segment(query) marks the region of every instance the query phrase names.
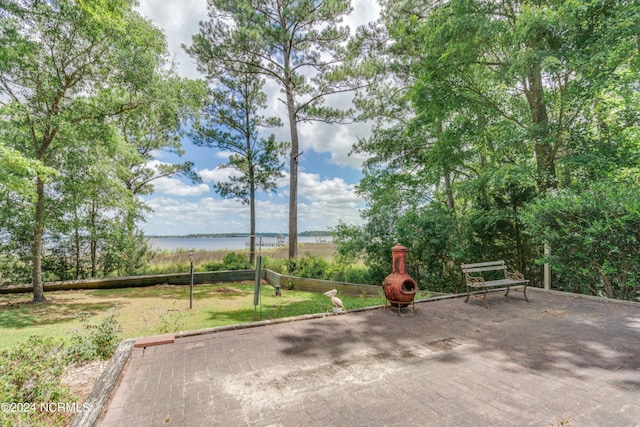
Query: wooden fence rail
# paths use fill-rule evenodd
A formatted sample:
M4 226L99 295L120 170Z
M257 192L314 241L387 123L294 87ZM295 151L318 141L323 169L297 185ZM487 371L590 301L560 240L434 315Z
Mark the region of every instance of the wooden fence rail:
M271 284L275 286L277 283L282 289L286 289L290 284L296 290L315 292L325 292L332 289L337 289L339 294L343 294L355 296L359 296L363 294L370 296L374 296L379 295L383 289L379 286L349 283L307 278L292 276L281 275L270 270L264 270L265 275L264 278Z
M81 280L71 281L49 282L44 284L44 291L65 290L125 288L151 286L164 284L175 285L190 285L190 273L169 274ZM270 270L261 270L261 277L273 286L279 285L283 289L287 289L290 285L296 290L315 292L324 292L336 288L339 294L358 296L363 294L373 296L380 294L381 287L377 286L339 282L282 275ZM202 272L194 273L194 284L251 281L255 281L255 270L234 270L232 271ZM22 293L33 292L32 284L5 284L0 286L0 294L13 293Z
M44 288L45 292L55 290L88 289L140 287L157 285L161 284L180 285L190 285L190 273L177 273L175 274L169 274L125 277L81 280L72 281L50 282L44 284ZM255 274L255 270L236 270L232 271L200 272L194 273L194 284L229 282L234 282L250 280L254 280ZM31 284L10 285L6 284L0 287L0 293L11 293L30 292L34 289Z

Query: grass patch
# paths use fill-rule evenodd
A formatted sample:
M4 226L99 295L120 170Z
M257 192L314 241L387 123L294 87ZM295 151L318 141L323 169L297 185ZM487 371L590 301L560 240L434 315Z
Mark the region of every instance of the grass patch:
M118 321L122 327L121 338L127 338L198 329L269 319L332 311L331 301L322 294L283 289L280 296L276 296L273 286L265 284L261 286L260 306L253 307L253 283L235 283L231 284L206 284L194 286L193 310L189 310L189 286L167 285L133 288L94 290L51 291L46 295L50 302L43 304L32 304L30 294L9 294L0 296L0 326L3 331L0 349L7 348L24 341L32 335L56 337L69 341L74 333L81 329L83 320L90 314L93 322L101 321L115 310L118 314ZM350 309L384 304L384 298L382 292L375 297L337 295L343 300L345 309Z

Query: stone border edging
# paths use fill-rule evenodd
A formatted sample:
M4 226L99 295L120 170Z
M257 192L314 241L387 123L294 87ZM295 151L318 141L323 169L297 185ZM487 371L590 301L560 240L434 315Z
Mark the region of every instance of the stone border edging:
M70 427L79 427L94 426L102 413L106 402L108 401L123 371L125 366L129 360L134 347L135 339L127 339L121 341L108 364L94 385L91 392L84 402L82 408L88 406L89 409L78 413L70 425Z
M339 316L351 313L363 312L373 310L384 309L385 305L372 306L346 310L340 313L336 313L330 312L301 315L297 316L249 322L250 323L235 324L203 329L188 331L183 331L175 333L175 338L177 339L210 334L228 331L254 328L264 326L289 323L298 321L318 319L334 316ZM426 303L439 300L466 297L466 294L454 294L435 297L415 301L415 303Z
M273 319L263 320L246 323L228 325L210 328L188 331L182 331L175 334L175 339L185 338L194 336L205 335L227 331L255 328L264 326L288 323L299 321L324 318L326 317L343 315L350 313L365 311L383 308L383 304L382 305L374 306L348 310L338 313L328 312L303 315Z

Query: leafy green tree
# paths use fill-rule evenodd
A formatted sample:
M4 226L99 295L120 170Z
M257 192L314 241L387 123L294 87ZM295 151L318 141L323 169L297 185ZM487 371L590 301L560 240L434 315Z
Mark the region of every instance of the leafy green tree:
M48 265L56 268L55 280L76 279L110 274L131 275L147 262L151 253L135 222L142 219L146 206L138 197L153 191L153 181L161 177L181 174L193 177L191 163L173 164L154 162L152 154L159 149L181 155L180 138L183 134L181 125L196 108L200 85L174 77L168 72L163 72L144 91L146 95L138 107L100 125L94 122L80 123L73 128L74 134L59 167L62 176L52 184L54 197L49 200L50 211L55 210L48 231L48 240L56 239L55 252L45 255Z
M275 179L282 176L283 163L279 160L285 153L288 144L277 143L273 134L266 138L259 137L258 133L261 128L281 126L281 122L278 118L261 116L258 112L266 107L266 95L262 90L264 80L254 73L252 67L243 68L239 71L229 71L219 68L217 63L211 63L205 59L198 63L200 70L206 73L212 87L209 94L209 101L204 111L203 119L194 123L194 142L198 145L215 148L223 152L231 153L227 161L219 167L231 169L237 174L231 174L226 181L216 182L216 190L224 197L231 197L250 205L250 264L254 264L256 241L256 207L255 198L257 190L272 191L276 189Z
M53 193L60 196L49 200L50 210L56 210L56 215L52 215L48 231L49 239L55 236L58 242L56 245L66 249L61 255L68 256L73 260L68 264L72 270L58 277L58 281L68 278L78 279L88 277L97 277L100 269L99 251L104 248L115 219L123 215L128 205L129 193L117 176L119 153L128 148L113 126L109 122L100 127L93 123L84 123L74 127L73 143L66 146L64 159L59 165L60 177L52 183ZM94 141L101 141L97 145Z
M382 85L371 84L358 100L364 118L385 117L369 139L360 141L354 149L369 156L359 188L369 203L364 229L374 233L369 238L388 242L388 236L398 236L413 223L401 222L407 213L418 217L425 205L444 204L465 220L460 227L463 257L470 259L502 258L528 272L536 252L520 216L534 200L549 191L579 183L584 188L620 175L620 170L637 170L638 159L637 130L638 105L637 92L638 53L637 44L638 2L490 1L458 0L434 2L427 0L414 2L382 2L382 21L362 32L361 46L376 50L366 56ZM419 244L424 237L414 232L413 238ZM386 254L380 253L377 258L384 261Z
M132 1L124 0L94 3L59 0L44 2L34 0L7 0L0 3L0 97L5 104L2 127L12 133L10 140L13 148L47 166L57 168L57 163L64 155L65 148L71 141L72 128L83 122L101 122L138 106L141 102L137 92L147 84L160 63L160 56L165 49L163 35L145 19L133 11ZM42 266L43 239L48 223L44 174L37 174L35 188L36 198L33 208L32 278L35 302L44 301Z
M549 262L553 273L552 286L562 290L606 297L638 301L640 296L640 209L637 194L640 189L637 180L618 179L597 184L588 189L568 189L549 194L529 206L523 218L532 237L539 244L550 244L551 256L538 258L538 262Z
M349 37L349 27L338 25L344 16L352 10L349 0L327 0L320 2L308 0L209 0L209 21L200 22L200 32L192 37L192 46L187 49L189 53L229 71L236 72L248 69L277 83L284 94L281 100L286 107L291 138L289 162L290 184L289 217L289 258L297 257L297 190L299 147L298 123L315 121L338 122L345 119L346 112L323 105L323 101L330 95L352 90L360 83L347 77L353 74L344 64L348 54L345 44Z
M146 243L135 223L144 220L143 213L149 209L140 197L152 193L154 189L153 184L157 179L174 176L182 176L194 182L202 182L193 169L193 162L165 163L154 161L154 154L160 151L179 156L185 154L180 140L186 135L185 125L196 119L206 92L203 82L180 78L171 70L164 70L151 78L144 90L143 100L138 107L119 115L114 121L125 146L116 153L117 165L117 176L128 192L123 201L121 212L125 219L111 224L126 227L126 234L116 230L111 235L115 240L107 246L125 252L121 254L109 254L110 261L121 259L125 264L109 262L113 267L122 274L130 275L148 259L149 253Z
M5 198L11 193L15 193L19 195L28 196L33 195L33 187L30 181L39 174L43 176L51 175L55 175L55 170L44 166L38 161L25 157L18 151L4 144L0 138L0 194L5 194Z
M476 111L487 111L491 120L485 122L484 127L499 125L508 130L511 143L524 146L535 163L535 174L539 192L558 187L559 174L570 174L571 170L563 170L558 163L568 152L569 142L575 133L589 127L592 110L601 95L609 90L618 78L619 72L628 69L637 53L638 2L542 1L497 1L487 2L456 0L434 6L423 19L415 17L395 26L394 33L401 42L417 47L421 60L413 69L417 79L413 95L414 103L420 114L459 114L461 105Z
M465 239L460 238L466 234L466 225L464 220L458 216L456 212L449 209L445 205L433 203L427 206L408 212L398 219L398 241L404 244L409 250L407 260L408 271L422 288L442 292L460 292L462 284L459 267L465 256Z

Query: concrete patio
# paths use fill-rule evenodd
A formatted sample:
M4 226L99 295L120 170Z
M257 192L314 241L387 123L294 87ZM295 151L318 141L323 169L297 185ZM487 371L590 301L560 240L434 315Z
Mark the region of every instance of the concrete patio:
M398 316L395 311L376 309L299 321L179 337L171 344L134 349L120 381L98 424L102 426L299 426L303 425L368 426L640 426L640 305L582 297L530 288L528 304L519 292L489 294L489 310L476 298L466 305L460 297L417 303L415 312L408 310Z

